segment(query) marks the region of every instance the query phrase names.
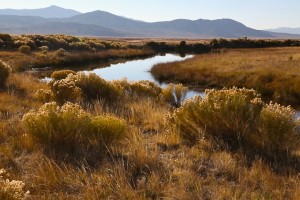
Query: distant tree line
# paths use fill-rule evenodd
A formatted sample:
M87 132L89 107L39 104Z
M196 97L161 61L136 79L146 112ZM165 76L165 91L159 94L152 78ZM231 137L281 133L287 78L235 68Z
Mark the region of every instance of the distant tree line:
M285 47L300 46L300 40L294 40L288 39L286 40L256 39L241 38L237 39L214 39L209 42L189 43L185 41L182 41L178 43L172 42L157 42L153 41L147 42L143 45L128 44L123 42L115 42L107 41L95 38L91 38L62 35L17 35L1 34L0 32L0 50L19 50L22 52L27 53L30 51L47 51L63 49L69 51L76 51L80 50L93 51L98 51L110 49L138 49L149 48L158 53L178 53L182 54L189 53L207 53L213 51L218 53L218 49L235 48L255 48L278 47Z

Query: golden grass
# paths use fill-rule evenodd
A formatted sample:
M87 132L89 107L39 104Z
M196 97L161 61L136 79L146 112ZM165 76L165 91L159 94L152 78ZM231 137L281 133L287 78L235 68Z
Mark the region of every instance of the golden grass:
M152 56L156 53L151 50L147 49L120 49L116 50L111 48L110 50L106 50L94 52L88 51L73 51L67 52L62 56L58 56L56 51L49 51L48 53L44 54L40 52L33 52L30 54L23 54L17 51L5 52L7 51L0 51L0 59L14 67L13 68L13 71L22 71L29 70L32 68L55 67L60 68L68 66L74 68L82 67L82 65L93 63L106 62L111 59L122 59L139 58Z
M282 171L282 173L275 172L268 163L263 162L258 158L252 163L247 163L242 152L232 152L221 148L207 140L201 140L193 147L184 146L178 135L178 129L170 129L165 126L165 116L171 114L174 108L153 98L130 98L123 100L118 104L111 106L104 104L100 101L93 102L93 105L82 105L85 110L93 115L99 113L114 114L124 119L128 125L128 133L130 137L121 141L119 145L112 148L107 156L100 162L94 165L90 165L86 162L74 163L68 163L61 159L55 159L45 154L42 148L34 143L28 136L21 122L23 115L32 109L37 109L42 106L42 102L37 101L34 96L38 89L48 89L47 85L26 74L13 74L9 79L7 89L0 93L0 108L2 112L0 124L0 168L6 169L10 175L9 180L19 180L25 183L24 191L30 190L29 199L293 199L297 200L300 193L298 171Z
M239 87L253 88L259 92L265 100L272 100L281 104L299 106L300 98L300 47L292 47L288 48L249 49L226 50L226 53L215 53L198 55L191 59L181 62L162 64L155 65L151 72L158 80L163 80L169 82L181 82L193 87L204 88L219 88L236 86Z

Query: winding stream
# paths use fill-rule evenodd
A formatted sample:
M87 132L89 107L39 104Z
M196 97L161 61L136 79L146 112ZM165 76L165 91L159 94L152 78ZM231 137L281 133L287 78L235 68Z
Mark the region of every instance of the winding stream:
M112 64L104 68L100 68L85 72L92 72L98 75L107 80L117 80L125 78L130 81L134 81L147 80L152 81L162 87L166 87L166 83L160 83L156 81L150 72L151 68L156 64L160 63L164 63L178 61L182 61L189 58L193 58L192 54L184 57L181 57L177 55L171 54L167 54L163 56L159 55L150 58L144 59L125 62L126 63ZM186 98L190 98L196 95L204 96L204 92L198 92L193 90L189 90L187 94Z
M164 63L178 61L182 61L193 57L193 55L189 55L184 57L180 57L179 55L169 54L159 55L150 58L124 62L124 63L113 64L109 64L105 67L97 68L93 70L89 71L83 71L86 72L91 73L91 72L96 74L107 80L117 80L125 78L129 81L134 81L147 80L152 81L159 85L159 86L164 87L168 84L164 83L161 83L156 80L155 79L150 72L151 68L156 64L160 63ZM201 97L205 96L204 92L201 92L193 90L189 90L187 94L186 98L191 98L196 95L200 95ZM48 82L51 79L47 78L47 77L41 80ZM300 111L297 111L296 117L300 117Z

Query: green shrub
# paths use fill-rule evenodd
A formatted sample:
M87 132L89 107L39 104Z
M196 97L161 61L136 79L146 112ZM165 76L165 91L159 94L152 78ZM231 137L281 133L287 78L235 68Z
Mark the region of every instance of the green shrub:
M182 107L176 110L171 118L171 122L178 129L183 140L189 144L195 144L201 137L209 138L218 143L222 142L226 145L233 149L241 149L251 153L255 152L261 155L275 158L284 155L285 152L290 153L298 147L300 147L299 139L300 135L295 132L297 125L291 108L279 106L278 104L270 104L264 105L259 96L254 90L240 89L234 88L232 89L218 91L214 90L206 90L206 96L203 100L199 97L188 100L183 103Z
M187 92L188 92L188 88L183 86L182 84L176 84L170 83L172 84L169 84L163 89L161 95L162 93L162 98L167 102L172 105L176 107L180 107L183 101L185 100Z
M24 54L30 54L31 52L31 47L27 45L23 45L19 47L19 51Z
M105 102L110 102L115 101L119 98L121 93L119 89L113 84L101 78L95 74L93 73L86 74L84 73L78 73L74 76L75 80L75 85L79 88L80 88L85 99L88 100L101 99L107 101ZM73 76L68 75L67 79Z
M76 74L76 72L72 70L58 70L60 71L55 71L51 74L51 78L55 80L59 80L64 79L70 74Z
M11 67L7 64L0 60L0 88L1 88L5 87L6 83L7 80L12 71Z
M37 111L32 111L24 115L23 120L22 120L28 133L32 136L35 141L42 145L51 152L55 152L58 155L68 155L74 158L86 158L97 153L103 153L112 145L119 141L126 136L126 126L125 121L114 116L99 115L95 117L85 111L78 105L70 103L66 103L60 108L57 103L51 102L53 103L48 103L43 106Z

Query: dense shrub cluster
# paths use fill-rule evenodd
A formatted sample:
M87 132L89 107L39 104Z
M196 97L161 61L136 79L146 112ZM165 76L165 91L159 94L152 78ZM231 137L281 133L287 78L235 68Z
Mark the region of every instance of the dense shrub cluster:
M8 78L12 71L11 67L7 64L4 62L0 60L0 88L3 88L6 84L6 82Z
M108 103L112 103L117 101L121 94L120 88L114 84L110 82L105 80L93 73L86 74L81 72L77 73L71 70L63 70L61 71L56 71L52 73L51 77L53 80L49 82L50 88L52 90L40 90L36 93L36 97L43 102L47 102L47 100L54 100L59 103L62 104L69 101L72 102L76 102L81 99L88 101L99 99L103 100Z
M78 105L70 103L67 103L60 107L57 103L47 103L37 111L32 111L24 115L23 122L27 131L33 138L37 142L42 145L51 152L66 155L71 155L80 158L86 157L96 153L102 153L113 144L126 136L126 125L124 120L111 115L105 115L93 116L85 111Z
M0 34L0 49L7 50L19 49L22 46L30 47L31 50L39 50L44 51L47 46L48 50L57 50L61 49L70 50L84 50L91 51L95 50L114 49L123 49L128 47L116 42L108 42L93 38L82 38L73 36L61 35L17 35L17 36L6 34ZM139 48L136 46L131 46L131 48Z
M252 151L259 151L259 153L274 157L281 155L286 152L290 153L297 147L299 148L300 135L296 133L297 122L295 120L293 111L288 107L283 107L276 104L264 104L254 90L240 89L235 88L231 89L218 91L214 90L206 90L206 96L203 100L199 97L188 100L180 108L175 111L171 119L173 124L180 130L181 137L188 143L194 143L204 136L218 142L223 141L232 148L239 148Z

